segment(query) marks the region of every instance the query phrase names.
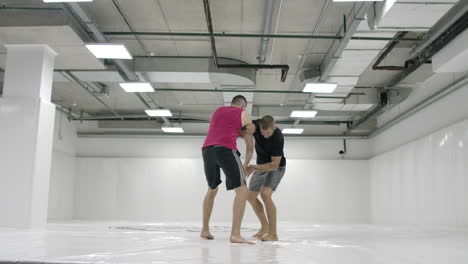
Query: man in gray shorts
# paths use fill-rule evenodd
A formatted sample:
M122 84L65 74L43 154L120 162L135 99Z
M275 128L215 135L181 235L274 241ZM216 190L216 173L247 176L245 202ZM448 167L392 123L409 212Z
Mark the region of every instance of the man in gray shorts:
M263 241L278 241L277 228L276 207L272 199L272 195L278 186L285 172L286 160L283 152L284 138L280 129L276 127L277 126L272 116L264 116L262 119L253 121L256 127L254 135L255 141L255 148L257 155L257 165L250 165L247 169L247 175L255 171L251 177L249 185L249 195L248 199L261 223L261 230L253 236ZM265 205L266 213L263 205L258 198L259 193Z

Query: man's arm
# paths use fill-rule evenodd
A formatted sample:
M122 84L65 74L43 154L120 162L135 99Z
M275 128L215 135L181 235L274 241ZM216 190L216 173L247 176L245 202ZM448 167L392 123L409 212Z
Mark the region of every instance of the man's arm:
M241 134L244 139L246 143L246 156L243 167L246 169L250 162L253 154L253 134L255 131L255 125L253 124L249 114L244 111L243 111L241 116L242 122L242 126L246 128L241 131Z
M271 158L272 161L269 163L258 165L253 165L252 168L256 170L263 171L273 171L277 170L281 162L283 156L284 140L282 133L278 134L273 138L274 142L273 141L274 148L271 153L272 157Z
M251 165L252 168L259 171L273 171L277 170L281 161L282 157L283 156L273 156L272 158L272 162L259 165Z
M241 115L242 127L243 127L241 131L242 131L242 135L243 134L253 135L255 131L255 126L252 121L248 113L244 111L243 111Z
M247 134L242 137L244 138L246 145L246 155L243 167L246 168L249 164L252 158L254 148L254 144L253 135L251 135Z

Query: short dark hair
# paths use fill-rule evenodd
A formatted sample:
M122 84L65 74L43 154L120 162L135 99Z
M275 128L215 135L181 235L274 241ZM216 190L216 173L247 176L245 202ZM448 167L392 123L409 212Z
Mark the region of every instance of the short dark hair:
M259 120L259 125L261 129L266 130L272 128L270 129L275 129L275 121L273 117L269 115L267 115L263 117Z
M235 105L239 105L243 103L247 104L247 100L244 96L240 95L236 95L238 96L235 96L232 100L231 104Z

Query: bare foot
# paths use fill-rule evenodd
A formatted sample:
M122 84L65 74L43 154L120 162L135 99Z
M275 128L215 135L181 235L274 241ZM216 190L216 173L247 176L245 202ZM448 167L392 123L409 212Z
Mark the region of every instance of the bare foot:
M249 244L251 245L256 244L252 242L245 239L241 236L235 236L231 235L230 240L231 243Z
M258 238L259 238L269 233L269 232L268 230L260 229L257 233L253 235L253 237Z
M266 235L259 238L259 239L263 241L278 241L278 239L277 235L269 234Z
M214 238L214 236L208 231L202 231L200 235L201 238L209 240L213 240Z

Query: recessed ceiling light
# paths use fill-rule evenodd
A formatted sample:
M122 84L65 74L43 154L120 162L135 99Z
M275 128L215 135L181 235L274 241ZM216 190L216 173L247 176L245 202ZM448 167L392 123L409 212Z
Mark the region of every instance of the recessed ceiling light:
M316 116L317 112L318 111L294 111L291 113L291 117L302 118L311 118Z
M93 54L96 58L103 59L132 59L131 55L123 44L101 44L97 43L99 44L87 44L86 46Z
M166 133L184 133L184 132L183 128L179 127L162 127L162 130Z
M282 131L283 134L302 134L304 130L303 128L284 128Z
M125 83L120 83L119 85L127 92L154 92L154 90L150 83L142 82L129 82Z
M149 110L145 110L145 111L149 116L160 117L172 117L172 114L170 110L166 109L151 109Z
M333 93L337 86L337 84L333 83L307 83L304 88L303 91L304 92L315 93Z
M43 0L43 2L48 3L53 3L68 2L91 2L94 0Z

